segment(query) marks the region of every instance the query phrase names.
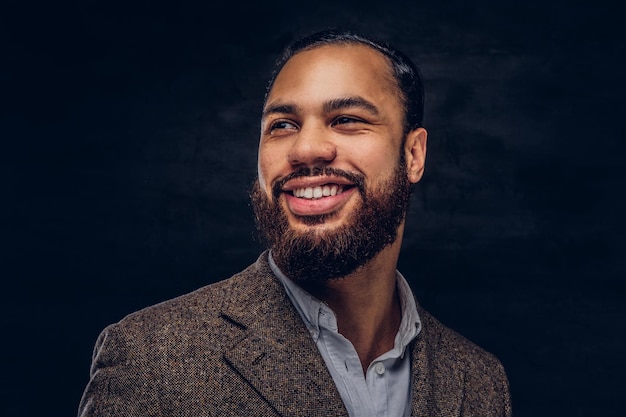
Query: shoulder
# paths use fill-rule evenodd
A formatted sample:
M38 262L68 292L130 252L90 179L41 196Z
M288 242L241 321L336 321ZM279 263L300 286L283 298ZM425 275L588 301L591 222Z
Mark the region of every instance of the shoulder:
M422 308L417 307L423 327L413 350L418 365L430 371L433 392L438 402L446 407L453 403L462 410L461 415L501 416L511 416L511 404L508 379L502 364L496 356L441 323Z
M89 383L86 388L81 402L79 415L118 415L122 407L127 415L171 415L181 398L186 398L189 414L198 414L198 410L205 410L207 403L219 404L221 397L214 395L224 389L224 381L232 379L232 371L223 359L224 353L230 351L242 338L242 327L224 317L235 305L245 312L247 303L262 302L252 294L259 293L258 287L278 288L264 266L264 259L262 254L256 263L230 278L132 313L102 331L94 348ZM190 394L188 387L195 387L196 391Z
M193 334L193 330L198 330L210 334L212 328L216 328L223 320L221 316L226 306L233 304L246 304L247 300L255 295L255 286L263 284L264 280L269 281L265 266L266 260L263 253L257 261L242 271L224 280L208 285L186 294L147 307L129 314L118 322L108 326L107 330L113 330L128 334L149 334L156 335L174 332L179 335L188 333Z
M432 351L432 354L437 356L440 361L457 363L459 365L466 364L491 366L500 361L492 354L460 334L446 326L421 307L418 307L419 314L423 327L422 332L427 345L427 349Z

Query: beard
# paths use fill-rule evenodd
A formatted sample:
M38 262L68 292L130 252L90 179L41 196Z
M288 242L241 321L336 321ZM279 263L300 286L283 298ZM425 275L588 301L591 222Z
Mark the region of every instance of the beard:
M396 240L399 226L404 220L409 204L412 187L408 179L405 159L401 154L393 174L375 190L369 190L366 186L362 175L332 168L303 168L276 182L272 187L273 201L260 187L258 179L254 182L251 197L257 227L261 238L271 250L273 259L282 272L292 280L303 283L310 282L323 282L344 277L362 267L384 248ZM361 201L356 209L349 217L345 224L331 230L311 230L302 232L291 229L286 212L279 200L283 183L291 179L306 176L323 175L340 175L353 182L360 193ZM332 214L313 216L296 216L306 225L323 224Z

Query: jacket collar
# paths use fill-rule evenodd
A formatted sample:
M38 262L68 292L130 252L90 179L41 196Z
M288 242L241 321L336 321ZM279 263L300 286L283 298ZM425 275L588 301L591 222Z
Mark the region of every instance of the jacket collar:
M267 252L264 252L252 266L231 279L221 311L223 318L240 330L241 336L233 346L224 354L225 360L239 372L241 376L283 416L305 415L310 416L346 416L347 412L327 368L303 322L287 296L282 285L272 273L267 260Z

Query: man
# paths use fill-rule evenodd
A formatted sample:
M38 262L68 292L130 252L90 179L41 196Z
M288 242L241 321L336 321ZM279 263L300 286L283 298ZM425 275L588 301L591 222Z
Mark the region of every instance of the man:
M80 416L511 416L507 377L497 359L436 321L417 304L403 276L396 270L411 187L420 180L424 170L427 134L422 125L423 95L421 79L415 66L401 53L355 34L327 31L294 42L279 60L264 102L258 160L258 178L251 193L258 227L270 247L252 266L229 279L140 311L105 329L96 344L90 380L80 405Z

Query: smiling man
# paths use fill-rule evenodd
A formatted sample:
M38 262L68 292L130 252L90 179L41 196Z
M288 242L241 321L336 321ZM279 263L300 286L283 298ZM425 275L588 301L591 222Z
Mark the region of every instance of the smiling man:
M427 133L422 126L423 106L422 82L417 68L400 52L356 34L326 31L295 41L283 52L269 85L263 109L258 159L258 178L251 193L258 227L268 247L255 264L229 279L135 313L104 330L96 345L90 380L80 405L81 416L429 416L511 416L508 382L499 360L438 322L418 305L404 277L396 270L411 190L424 173Z

